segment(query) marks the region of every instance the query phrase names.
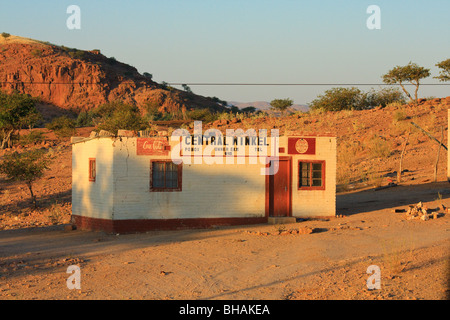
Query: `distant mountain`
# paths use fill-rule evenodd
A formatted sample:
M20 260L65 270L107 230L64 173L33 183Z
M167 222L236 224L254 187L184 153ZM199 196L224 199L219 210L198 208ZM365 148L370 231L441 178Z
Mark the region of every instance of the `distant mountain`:
M241 102L229 101L228 103L229 105L233 105L241 109L252 106L259 110L264 111L269 111L271 107L270 102L264 101L245 102ZM305 112L309 111L309 109L307 105L295 104L290 108L293 111L300 111Z

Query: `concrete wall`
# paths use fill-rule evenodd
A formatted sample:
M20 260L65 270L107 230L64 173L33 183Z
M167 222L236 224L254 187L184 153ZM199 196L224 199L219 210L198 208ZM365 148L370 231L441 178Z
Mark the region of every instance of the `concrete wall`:
M105 219L113 219L113 152L114 148L112 147L113 139L109 138L101 138L77 143L72 145L72 214L74 215ZM96 158L96 182L89 181L89 158Z
M316 137L316 155L292 155L292 167L293 171L292 178L292 215L298 217L329 216L334 216L336 212L336 138L334 137ZM326 169L325 182L325 190L298 190L299 176L298 160L324 160Z
M170 159L170 156L158 156L136 155L137 137L122 138L101 138L78 142L73 145L72 162L73 169L72 208L73 215L102 219L125 220L154 219L226 218L251 218L264 217L266 213L266 177L260 173L264 164L236 164L232 165L222 164L182 164L182 191L162 192L150 191L150 168L152 159ZM316 151L314 155L287 155L287 137L280 137L280 147L284 147L286 152L280 156L292 156L292 215L296 217L331 216L335 215L336 197L336 137L316 137ZM325 190L298 190L298 159L309 160L324 160L326 164L326 173ZM96 158L97 174L95 182L89 182L89 158ZM171 142L172 150L176 142Z
M211 165L183 164L182 191L164 192L150 192L150 159L168 159L164 156L150 156L136 155L136 138L122 138L122 142L116 141L114 151L114 173L115 177L114 186L114 219L176 219L199 218L236 217L265 217L265 177L259 173L263 165L251 165L247 164L237 165Z

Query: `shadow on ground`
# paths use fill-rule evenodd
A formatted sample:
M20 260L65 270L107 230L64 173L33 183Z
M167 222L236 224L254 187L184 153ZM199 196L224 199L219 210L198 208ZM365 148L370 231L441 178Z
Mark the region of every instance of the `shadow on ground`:
M389 208L404 207L416 204L421 201L426 202L438 200L440 196L444 200L450 198L450 183L446 182L429 183L417 185L405 186L401 185L376 191L372 190L368 190L350 193L338 194L336 198L336 208L337 214L350 215L366 212L370 212Z

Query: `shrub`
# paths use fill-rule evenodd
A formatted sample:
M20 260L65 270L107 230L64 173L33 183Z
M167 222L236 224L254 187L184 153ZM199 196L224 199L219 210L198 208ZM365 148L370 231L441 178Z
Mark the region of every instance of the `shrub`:
M0 35L2 35L2 37L6 39L6 38L10 37L10 34L8 33L4 32Z
M391 149L389 144L388 141L384 140L379 136L375 135L370 139L369 143L368 148L369 146L371 156L375 158L387 158L391 153Z
M38 120L40 116L35 106L36 99L24 94L15 93L11 94L7 94L0 91L0 132L1 144L0 148L12 147L12 141L11 137L15 134L15 132L25 126L32 127Z
M365 108L371 108L379 106L383 107L383 108L392 103L396 102L402 104L406 103L404 95L398 88L388 87L390 88L384 88L380 90L376 91L373 89L369 92L364 94L364 98L365 102L364 101Z
M32 56L35 57L41 57L42 55L42 50L36 49L35 49L31 51Z
M394 122L398 122L406 119L406 116L404 112L400 111L396 111L393 115L393 120Z
M66 116L63 116L55 118L49 123L47 123L45 127L48 129L53 131L56 130L64 128L75 128L75 122L73 119L69 118Z
M75 132L75 124L76 126L75 120L71 119L66 116L60 116L62 117L54 118L51 123L47 123L45 127L50 130L55 132L55 133L58 137L63 138L72 136Z
M85 111L81 111L78 115L76 120L75 122L75 126L78 127L83 127L92 126L93 124L93 115L91 112Z
M32 150L21 153L13 152L5 155L3 160L0 164L0 172L6 175L10 180L24 182L28 188L31 196L32 204L37 207L36 197L33 192L32 186L35 181L43 176L44 172L48 167L50 159L42 150Z
M19 144L23 146L29 145L32 144L38 144L44 141L44 136L42 132L40 131L31 131L29 134L20 136L19 140Z
M319 95L317 99L313 100L310 104L310 110L336 111L345 110L354 110L363 109L364 105L361 91L357 88L353 87L351 88L333 88L329 90L326 90L324 95Z
M120 101L109 103L101 106L95 110L95 114L99 117L98 122L97 130L105 130L110 132L116 135L119 129L128 130L138 131L147 128L147 124L145 120L141 115L139 109L135 106L126 104Z
M207 109L195 109L191 111L188 111L187 113L187 117L192 120L197 120L205 122L211 122L215 120L215 118L213 114Z

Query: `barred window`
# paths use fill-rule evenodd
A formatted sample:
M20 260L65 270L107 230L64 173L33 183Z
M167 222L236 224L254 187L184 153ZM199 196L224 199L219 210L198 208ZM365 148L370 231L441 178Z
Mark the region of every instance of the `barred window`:
M301 189L320 190L325 189L325 161L299 161L299 168L298 166L299 174L299 183L298 188Z
M161 161L155 160L151 162L151 182L150 187L151 191L181 191L181 173L182 169L181 164L178 165L173 163L172 161Z

